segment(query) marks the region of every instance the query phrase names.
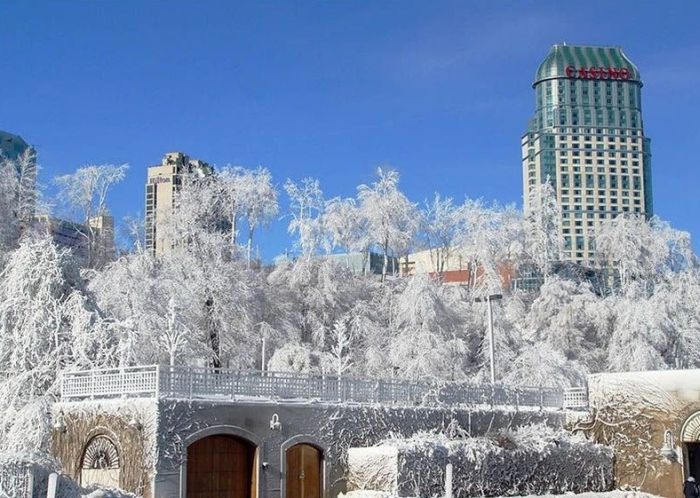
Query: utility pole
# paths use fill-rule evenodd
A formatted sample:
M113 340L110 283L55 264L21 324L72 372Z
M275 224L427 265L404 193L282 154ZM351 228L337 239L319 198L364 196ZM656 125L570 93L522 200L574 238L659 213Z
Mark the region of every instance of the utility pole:
M266 368L265 359L266 361L266 341L265 337L262 337L262 341L261 362L261 371L264 372Z
M495 385L496 381L495 368L495 344L493 320L492 300L501 300L503 296L500 294L493 294L482 298L476 298L475 301L478 302L486 301L487 305L489 350L490 370L490 376L491 384Z

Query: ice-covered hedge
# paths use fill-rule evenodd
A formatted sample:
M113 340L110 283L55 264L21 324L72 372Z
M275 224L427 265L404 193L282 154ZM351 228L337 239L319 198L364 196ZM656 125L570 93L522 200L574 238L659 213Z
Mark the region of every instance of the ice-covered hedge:
M450 462L453 467L453 495L458 498L473 496L494 496L575 492L607 491L613 487L613 454L610 448L590 442L582 437L541 425L535 425L508 431L504 430L485 437L461 437L451 438L441 434L419 434L410 439L386 440L379 447L364 449L352 449L349 458L349 489L370 489L393 493L399 496L444 496L445 467Z

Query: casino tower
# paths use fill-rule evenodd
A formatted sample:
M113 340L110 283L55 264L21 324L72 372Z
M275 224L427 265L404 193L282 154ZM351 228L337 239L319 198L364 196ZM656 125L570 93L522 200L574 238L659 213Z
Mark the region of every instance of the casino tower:
M578 46L562 44L554 45L537 70L533 86L536 98L536 110L522 139L524 210L526 216L538 207L537 186L548 181L554 186L561 220L559 231L563 259L587 266L596 266L595 234L601 223L621 215L650 217L653 213L650 139L644 136L641 106L642 83L639 71L619 47Z

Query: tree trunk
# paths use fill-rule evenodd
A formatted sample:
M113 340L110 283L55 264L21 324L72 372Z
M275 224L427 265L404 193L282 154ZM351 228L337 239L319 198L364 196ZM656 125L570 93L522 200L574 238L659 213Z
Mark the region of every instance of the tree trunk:
M388 268L388 241L386 238L383 245L383 262L382 275L381 279L382 283L385 282Z
M210 364L214 369L221 369L220 348L220 339L215 322L212 316L214 301L212 297L208 297L205 303L206 320L207 322L208 339L212 352Z

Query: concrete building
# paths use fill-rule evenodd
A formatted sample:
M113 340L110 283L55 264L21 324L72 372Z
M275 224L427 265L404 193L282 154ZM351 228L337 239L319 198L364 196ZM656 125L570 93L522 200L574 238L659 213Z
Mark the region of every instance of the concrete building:
M651 158L650 139L644 135L641 105L642 82L639 71L619 47L574 46L563 44L554 45L538 69L533 86L536 97L536 110L522 139L523 186L525 216L538 207L537 186L548 181L554 186L561 215L560 237L563 250L563 259L591 267L596 261L595 234L601 223L620 215L649 216L653 215L651 176Z
M118 487L146 498L190 498L213 497L256 498L333 498L347 491L347 456L349 447L370 447L392 435L407 438L419 431L440 431L453 424L475 437L494 430L543 423L560 429L566 423L568 411L561 390L542 388L519 388L474 386L460 383L436 384L385 379L357 379L270 372L252 372L217 369L143 366L109 370L64 373L60 402L53 405L52 451L64 473L84 486L95 484Z
M145 231L145 240L146 248L158 256L171 248L173 243L164 231L158 229L159 224L163 228L172 213L175 200L176 193L181 187L184 177L189 176L196 177L204 177L213 174L213 168L204 161L193 159L181 152L166 153L159 165L148 167L146 190Z
M114 221L112 216L105 214L90 219L89 223L91 230L85 225L45 215L37 215L34 220L34 227L39 231L50 234L55 244L61 247L70 249L75 257L83 264L89 263L93 266L98 267L114 260L116 255L114 236ZM91 231L94 238L91 242Z
M329 254L321 257L332 260L350 269L353 273L362 274L367 274L382 275L384 260L383 254L371 251L367 253L354 252L349 253ZM390 256L388 262L387 275L399 274L400 265L397 257Z
M429 249L410 254L406 260L402 259L399 264L402 276L426 274L439 278L445 283L475 287L487 277L482 266L474 263L473 258L465 251L459 248L455 248L449 258L445 259L438 263L443 257L440 250L434 249ZM507 291L511 288L513 280L518 275L515 266L511 261L503 261L498 266L498 279L503 290Z

